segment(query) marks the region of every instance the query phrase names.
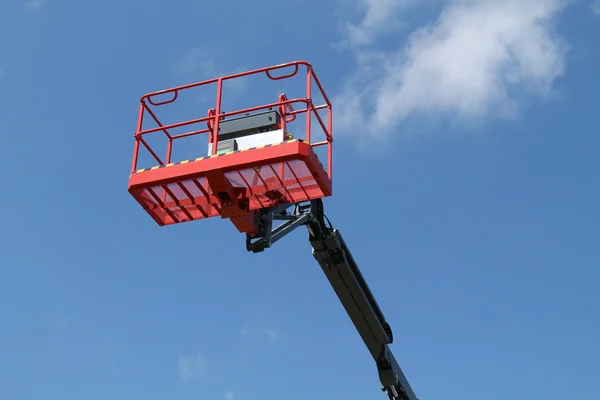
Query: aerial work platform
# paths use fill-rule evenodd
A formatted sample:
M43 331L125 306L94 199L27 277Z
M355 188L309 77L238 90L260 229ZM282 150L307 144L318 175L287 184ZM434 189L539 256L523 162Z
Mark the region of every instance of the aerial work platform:
M231 220L238 230L251 235L257 233L255 211L283 205L324 198L332 194L332 124L331 105L311 65L302 61L290 63L226 76L145 95L141 99L132 166L128 190L152 218L161 226L220 216ZM255 75L264 77L272 81L286 81L298 75L301 68L305 70L303 97L288 99L285 93L279 95L276 102L228 112L222 111L223 85L228 81ZM205 117L165 124L158 117L160 108L175 103L185 91L212 84L216 86L216 102ZM174 140L208 134L207 148L198 147L195 158L175 160L172 155ZM166 155L164 162L157 154L157 150L146 141L145 136L161 131L167 138ZM146 150L152 157L154 164L141 169L138 161L141 150ZM313 84L323 100L325 104L313 105ZM327 151L324 163L318 158L315 148L325 146ZM318 129L325 140L310 142ZM156 124L151 128L143 129L145 119ZM170 131L183 129L188 131L176 134ZM166 100L158 101L157 98L167 96ZM305 118L296 118L301 114L305 114ZM199 123L205 127L197 129Z
M246 249L254 253L264 251L299 227L306 227L312 252L367 348L375 364L381 388L391 400L418 400L390 348L394 335L339 230L334 228L324 212L323 198L332 195L332 107L311 65L303 61L289 63L227 76L145 95L141 99L128 191L158 225L162 226L219 216L232 222L239 231L246 234ZM272 93L277 102L246 108L240 107L243 95L232 96L235 104L223 103L223 88L225 83L253 76L278 85L272 92L263 84L251 92L252 97ZM192 115L192 119L181 117L187 107L179 105L186 92L216 84L216 102L205 117L198 118L198 99L207 98L194 95L188 110ZM166 141L164 162L157 154L155 145L150 143L153 132ZM173 143L184 138L206 138L206 144L197 139L182 148L184 155L175 156ZM276 95L282 89L278 81L285 81L289 91L302 93L296 96ZM287 84L295 77L301 78L301 85ZM151 128L143 128L148 119L156 125ZM223 104L233 108L238 111L223 111ZM318 157L318 150L325 150L325 156ZM169 105L175 105L175 111L168 112ZM164 118L177 120L168 125ZM305 75L298 73L301 67L307 71ZM141 160L148 155L149 161ZM320 95L323 101L316 100Z

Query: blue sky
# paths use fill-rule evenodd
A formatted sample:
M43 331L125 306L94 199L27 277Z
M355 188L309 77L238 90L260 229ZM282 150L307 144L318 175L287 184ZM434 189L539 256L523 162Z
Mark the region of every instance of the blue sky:
M300 59L311 61L334 102L334 196L325 201L326 212L345 238L395 332L394 352L420 399L545 399L559 392L570 398L596 400L599 347L600 211L598 114L600 94L600 6L589 1L535 0L484 1L456 0L419 2L360 0L215 2L16 0L0 4L0 110L3 144L3 222L0 259L0 398L15 400L117 400L382 399L374 363L311 255L305 232L297 231L263 254L246 253L244 239L229 222L215 219L159 229L126 192L139 100L141 94L232 72ZM232 90L232 101L252 104L273 88L243 85Z

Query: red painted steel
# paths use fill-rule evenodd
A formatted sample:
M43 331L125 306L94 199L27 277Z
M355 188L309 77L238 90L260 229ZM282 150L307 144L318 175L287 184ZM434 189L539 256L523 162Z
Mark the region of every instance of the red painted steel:
M129 191L160 226L218 216L231 219L240 232L255 233L254 210L285 203L291 203L330 196L332 192L332 109L331 104L311 65L303 60L235 74L144 95L141 97L129 186ZM267 109L277 109L281 115L281 128L294 121L298 114L306 113L305 138L225 155L216 155L219 124L224 118ZM296 76L302 66L306 67L306 97L290 99L284 94L280 95L277 102L230 112L222 112L223 82L250 75L264 74L271 80L284 80ZM216 103L206 117L164 125L155 111L158 107L176 102L184 90L217 83ZM207 133L213 156L182 162L172 162L172 149L174 140ZM166 157L164 162L145 139L146 134L163 131L167 139ZM153 168L138 170L140 143L157 162ZM325 141L311 143L311 119L314 116L325 136ZM190 126L205 122L207 128L172 135L169 130ZM313 149L319 146L327 146L327 170L322 165ZM313 81L319 90L326 104L313 105L312 92ZM143 124L147 113L157 127L143 130ZM275 72L292 66L293 72L274 77ZM323 120L318 110L327 110L327 124ZM167 100L156 101L157 96L170 96Z

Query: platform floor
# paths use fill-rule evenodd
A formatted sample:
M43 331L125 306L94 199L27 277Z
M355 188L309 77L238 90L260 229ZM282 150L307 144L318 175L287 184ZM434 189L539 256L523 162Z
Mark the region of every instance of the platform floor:
M223 175L236 190L238 196L235 200L246 209L255 210L279 204L294 203L329 196L331 192L331 184L321 164L309 145L295 141L299 151L295 151L290 145L295 143L287 142L279 143L280 150L266 149L268 146L243 151L248 162L236 167L236 152L217 156L207 157L136 171L129 180L135 185L130 186L130 192L159 225L166 225L219 216L221 215L221 202L211 188L206 175L207 170L220 171ZM156 175L156 183L147 178L144 183L136 185L134 177L162 170L176 170L176 166L186 165L195 172L183 174L181 171L170 178L163 173ZM213 162L218 159L221 163L221 168ZM233 165L227 166L228 157Z

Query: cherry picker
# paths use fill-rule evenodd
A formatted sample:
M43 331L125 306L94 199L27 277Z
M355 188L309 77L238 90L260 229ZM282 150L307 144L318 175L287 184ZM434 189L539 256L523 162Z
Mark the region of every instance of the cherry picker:
M246 249L255 254L263 251L300 226L306 227L312 252L375 361L382 389L393 400L418 400L389 346L393 341L393 333L359 269L340 232L331 225L324 213L323 198L332 196L332 106L311 64L302 60L207 80L145 95L141 98L128 191L157 224L162 226L215 217L229 219L238 230L246 235ZM290 98L282 92L275 102L233 111L222 111L223 86L227 81L246 77L266 77L273 82L301 78L305 83L301 95ZM206 116L169 124L162 123L158 116L161 107L175 104L182 93L211 86L216 88L216 105L209 109ZM174 156L173 143L203 134L207 137L207 147L201 156L193 159L178 159ZM167 140L165 160L161 159L146 138L153 133L163 133ZM326 167L317 154L319 148L325 149ZM148 166L142 166L142 149L149 157ZM323 98L323 104L316 104L315 97ZM304 129L296 128L304 118ZM304 139L295 137L303 129ZM323 140L313 140L319 133ZM146 128L148 121L154 126ZM186 132L174 133L182 128Z

